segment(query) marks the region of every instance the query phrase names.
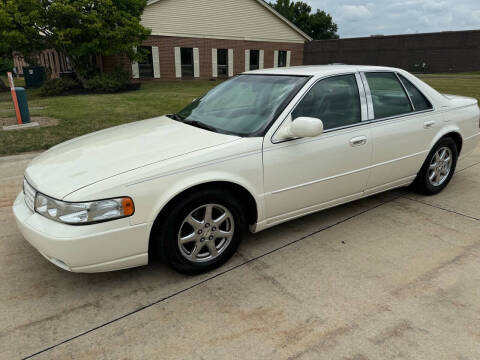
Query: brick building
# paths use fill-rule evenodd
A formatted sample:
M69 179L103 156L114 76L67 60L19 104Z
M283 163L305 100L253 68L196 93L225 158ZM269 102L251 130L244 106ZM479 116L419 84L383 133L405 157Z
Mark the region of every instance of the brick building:
M175 79L208 79L220 77L228 77L249 70L273 67L303 65L304 43L312 39L283 17L262 0L150 0L142 17L142 24L153 31L151 35L142 45L149 55L143 63L128 64L127 59L119 57L106 57L102 59L103 68L106 72L118 66L131 68L133 78L146 79L150 78L170 80Z
M416 72L464 72L480 70L480 30L469 30L465 31L457 31L381 36L312 41L305 45L304 64L309 65L317 65L333 63L339 63L367 65L393 66Z

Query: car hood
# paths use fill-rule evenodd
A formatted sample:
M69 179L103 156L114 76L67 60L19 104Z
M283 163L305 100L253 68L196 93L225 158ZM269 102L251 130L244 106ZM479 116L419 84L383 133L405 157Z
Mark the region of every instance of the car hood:
M56 146L45 152L33 160L29 165L25 174L28 181L39 191L53 197L60 199L77 190L105 179L142 167L204 149L224 144L239 139L235 136L225 135L194 127L163 116L127 124L86 135Z

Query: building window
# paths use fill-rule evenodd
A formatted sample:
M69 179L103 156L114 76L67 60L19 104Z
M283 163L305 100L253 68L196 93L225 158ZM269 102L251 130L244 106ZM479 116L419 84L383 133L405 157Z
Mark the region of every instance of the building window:
M260 51L258 50L250 50L250 70L258 70L260 66Z
M217 73L219 77L227 77L228 75L228 49L218 49L217 52Z
M181 67L182 77L193 77L194 75L194 65L193 52L193 48L181 48Z
M153 78L153 66L152 51L152 47L142 46L141 48L145 54L145 55L144 59L140 62L138 63L139 73L140 78Z
M286 67L287 65L287 51L279 51L278 54L278 67Z

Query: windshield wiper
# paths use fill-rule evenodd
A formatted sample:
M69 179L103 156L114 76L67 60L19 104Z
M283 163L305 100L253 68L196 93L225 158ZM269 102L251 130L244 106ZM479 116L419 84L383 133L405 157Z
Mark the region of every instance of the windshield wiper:
M199 121L195 120L186 120L179 115L180 114L173 113L175 114L168 114L167 116L177 121L182 122L186 124L200 128L214 132L220 132L217 128Z
M179 115L175 113L173 114L168 114L167 116L175 120L183 122L184 119Z
M195 120L184 120L183 122L186 124L200 128L211 131L215 132L219 132L219 130L217 128L199 121Z

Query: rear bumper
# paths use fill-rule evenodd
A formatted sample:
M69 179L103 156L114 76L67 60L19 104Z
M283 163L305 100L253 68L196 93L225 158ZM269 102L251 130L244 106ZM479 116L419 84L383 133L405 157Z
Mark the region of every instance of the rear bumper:
M130 225L129 219L124 219L98 224L82 226L71 226L55 222L33 212L26 206L23 193L20 193L14 203L13 210L18 228L26 240L44 256L49 261L67 271L89 273L119 270L148 264L148 245L152 223L148 223L134 226Z

